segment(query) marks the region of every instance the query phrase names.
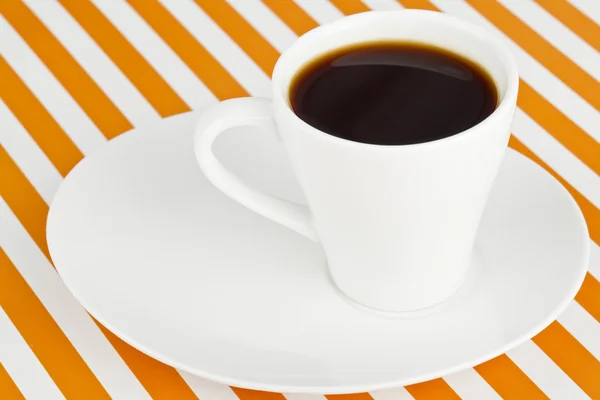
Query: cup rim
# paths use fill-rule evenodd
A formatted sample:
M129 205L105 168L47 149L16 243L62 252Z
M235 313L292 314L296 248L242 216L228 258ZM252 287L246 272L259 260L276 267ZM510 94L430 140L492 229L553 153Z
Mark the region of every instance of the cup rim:
M485 130L489 126L495 124L507 113L512 113L518 93L519 81L518 67L513 55L499 37L488 30L466 20L440 12L425 10L411 10L406 9L393 11L370 11L351 15L315 28L299 37L294 44L283 53L276 63L273 73L273 101L283 104L283 112L302 125L307 134L318 135L320 139L332 142L333 144L387 151L402 149L410 149L441 145L471 137L481 130ZM366 19L374 20L380 17L390 18L393 13L398 19L414 18L427 19L434 22L450 24L484 39L493 45L503 64L507 79L505 92L495 110L486 118L477 124L461 132L439 139L418 143L391 145L377 144L358 142L332 135L312 126L296 115L291 106L289 98L289 86L292 79L301 67L297 68L287 81L282 83L282 65L286 64L297 46L316 39L327 32L345 25L353 24Z

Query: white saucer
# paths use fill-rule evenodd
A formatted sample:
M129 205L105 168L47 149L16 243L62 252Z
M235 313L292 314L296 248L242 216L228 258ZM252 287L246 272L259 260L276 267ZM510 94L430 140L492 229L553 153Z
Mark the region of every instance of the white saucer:
M566 190L540 167L510 149L507 154L480 227L471 278L458 294L439 307L404 317L389 318L356 308L339 295L330 282L320 246L248 210L223 195L205 179L195 161L192 146L192 131L199 114L184 114L120 136L92 156L84 159L66 178L52 204L47 225L48 245L57 269L72 293L94 317L126 342L158 360L191 373L239 387L282 392L343 393L368 391L427 380L484 362L504 352L538 333L557 317L575 295L585 275L588 258L588 234L582 214ZM228 167L263 189L291 200L303 201L282 149L251 129L228 132L215 144L217 154Z

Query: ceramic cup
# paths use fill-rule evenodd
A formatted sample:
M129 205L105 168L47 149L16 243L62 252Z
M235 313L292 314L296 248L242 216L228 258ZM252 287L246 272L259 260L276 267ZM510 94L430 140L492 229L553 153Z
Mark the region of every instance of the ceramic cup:
M486 201L506 149L516 103L519 79L515 61L502 43L484 29L448 15L428 11L402 10L391 12L372 12L354 15L317 28L300 37L279 59L274 69L272 99L241 98L225 101L211 108L202 115L195 131L194 144L197 160L206 177L221 191L250 209L322 244L333 281L344 294L361 305L383 311L397 312L418 310L437 304L454 294L465 280L470 264L477 231ZM477 125L461 133L435 141L408 145L378 145L359 143L332 136L311 126L296 116L290 106L289 89L292 79L303 66L326 52L348 45L382 40L410 41L431 44L465 56L482 66L493 78L499 94L499 106L489 117ZM225 168L215 157L211 149L212 143L224 130L237 126L257 126L282 141L309 206L294 204L259 191L241 180Z

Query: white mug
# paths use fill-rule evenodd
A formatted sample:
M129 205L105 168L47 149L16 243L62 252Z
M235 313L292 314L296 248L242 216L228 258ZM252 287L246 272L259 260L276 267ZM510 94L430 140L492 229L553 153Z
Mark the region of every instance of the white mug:
M218 189L250 209L322 244L333 281L344 294L360 304L378 310L396 312L418 310L437 304L453 295L464 281L470 265L475 238L484 207L507 146L517 97L519 79L516 64L510 53L498 39L480 27L448 15L428 11L403 10L391 12L372 12L354 15L317 28L300 37L279 59L274 69L272 99L242 98L225 101L207 110L201 117L194 136L195 153L200 166L206 176ZM377 145L354 142L330 135L311 126L296 116L290 106L289 91L291 81L306 64L332 50L352 44L374 42L383 40L420 42L452 51L474 61L486 70L494 80L499 96L499 106L488 118L466 131L439 140L409 145ZM282 140L309 207L294 204L262 192L248 185L222 166L213 153L211 147L216 137L225 130L237 126L257 126L272 134L273 138Z

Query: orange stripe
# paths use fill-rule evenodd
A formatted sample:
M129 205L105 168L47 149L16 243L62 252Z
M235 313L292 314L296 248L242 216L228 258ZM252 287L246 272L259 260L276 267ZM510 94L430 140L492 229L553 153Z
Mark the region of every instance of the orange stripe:
M442 400L453 400L457 399L460 400L460 398L448 384L441 378L437 378L426 382L405 386L405 389L417 400L425 400L429 399Z
M564 0L535 0L539 4L557 19L598 51L600 51L600 27L592 20L568 2Z
M241 400L285 400L285 398L282 394L278 393L270 392L259 391L241 388L235 387L230 387L239 398Z
M0 87L0 96L7 106L54 165L63 177L82 159L83 155L67 135L4 59L0 55L0 79L2 83Z
M359 0L330 0L340 11L346 15L351 15L357 13L365 12L370 10L366 5Z
M95 376L31 289L2 249L0 249L0 304L25 341L34 353L49 375L66 398L105 399L111 399Z
M600 144L583 130L563 114L525 82L521 79L520 84L518 100L518 106L524 111L549 133L566 147L571 152L597 174L600 174Z
M595 357L572 336L569 333L562 325L555 321L547 328L532 339L584 392L593 399L600 399L600 363Z
M175 52L207 87L211 90L218 99L223 100L234 97L244 97L249 95L231 75L214 58L163 6L155 0L128 0L129 3L137 12Z
M370 394L366 393L356 393L356 394L334 395L325 395L325 397L329 400L373 400L373 398Z
M25 398L20 391L4 367L0 362L0 394L2 394L2 398L6 400L25 400Z
M132 347L117 337L98 322L94 320L105 336L120 355L150 395L152 399L157 400L161 399L168 400L172 399L183 400L197 400L198 398L175 369L160 362L146 355Z
M600 282L594 277L591 274L587 273L581 288L575 298L578 303L600 323Z
M473 368L477 373L504 399L510 400L531 399L548 399L548 397L523 372L507 355L504 354Z
M0 193L30 235L49 260L50 260L46 242L45 229L45 224L48 212L48 207L16 165L0 145ZM112 344L151 396L155 399L196 399L196 397L188 386L174 369L148 357L122 342L97 323Z
M481 0L467 0L477 11L501 30L516 43L575 91L597 109L600 110L600 83L588 74L567 57L555 48L541 36L510 12L497 1Z
M50 259L46 241L45 228L45 224L48 208L46 204L27 179L2 146L0 146L0 184L0 195L9 205L29 234L43 253Z
M318 24L314 19L295 3L291 0L263 0L263 3L269 7L295 34L299 36L318 26Z
M279 57L278 51L268 42L243 18L228 4L224 1L204 0L196 0L197 4L241 47L243 51L247 53L266 74L271 77L274 65Z
M162 117L165 117L190 110L186 103L180 98L154 69L97 8L88 0L61 0L60 2L63 6L77 21L120 69Z
M98 127L108 139L112 138L125 131L129 130L132 126L129 122L97 85L43 24L20 0L1 0L0 5L0 11L18 33L22 37Z
M427 0L397 0L398 2L406 8L415 9L421 9L426 10L435 11L439 12L440 10L429 1Z
M545 169L566 188L577 203L581 210L586 220L590 236L596 243L600 245L600 210L597 208L582 195L572 186L561 177L536 155L514 136L510 136L509 146L518 151L534 161Z

